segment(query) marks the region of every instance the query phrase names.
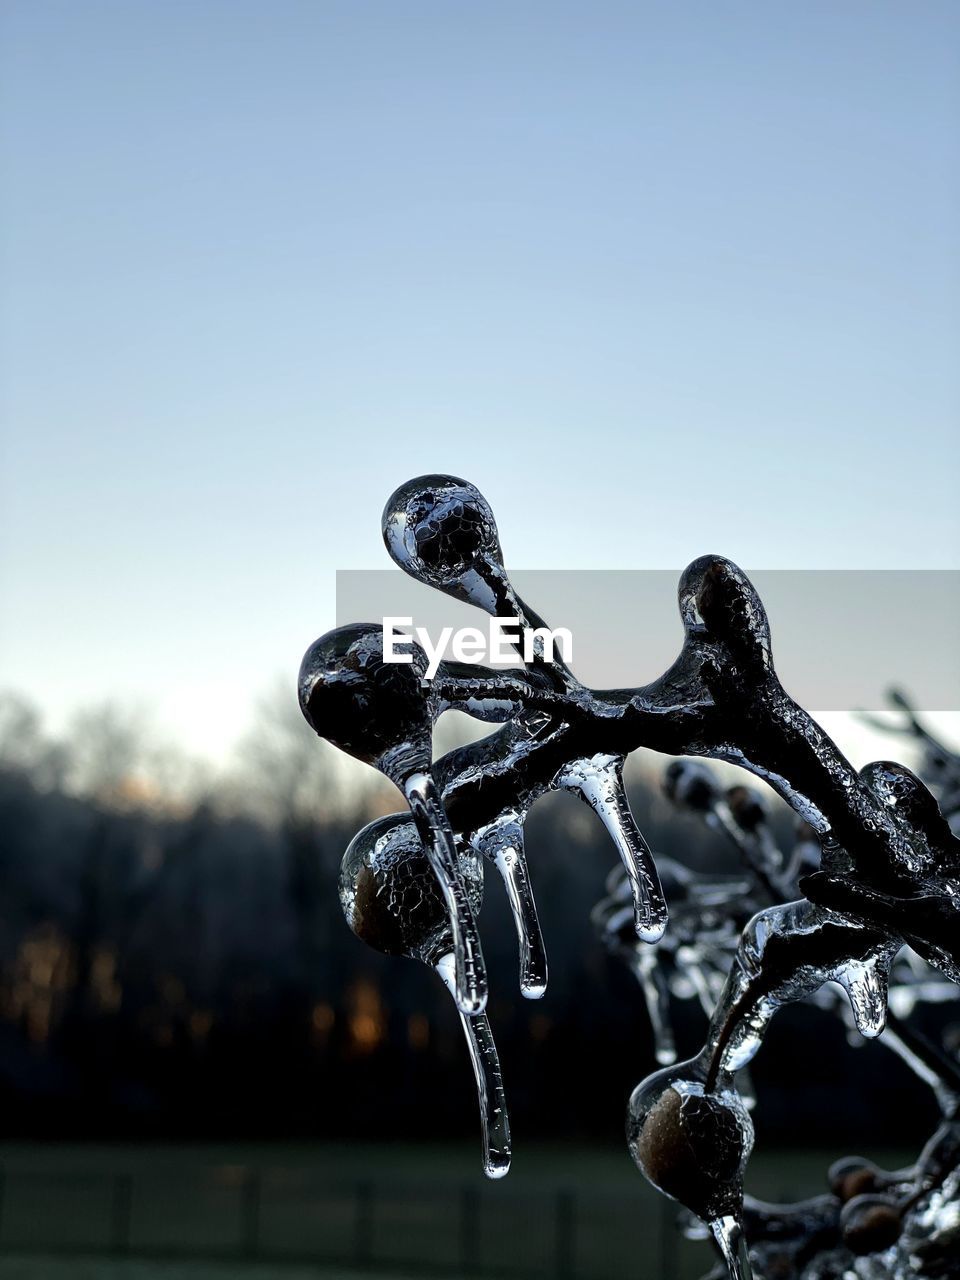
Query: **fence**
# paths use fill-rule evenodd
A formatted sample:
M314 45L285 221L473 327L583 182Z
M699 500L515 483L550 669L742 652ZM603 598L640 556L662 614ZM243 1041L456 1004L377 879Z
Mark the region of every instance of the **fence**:
M91 1256L302 1264L361 1272L412 1271L446 1277L523 1277L527 1280L619 1280L624 1274L660 1280L691 1280L710 1268L710 1254L704 1246L683 1241L676 1232L674 1207L638 1186L637 1196L569 1188L421 1182L396 1178L346 1183L297 1167L224 1165L183 1171L60 1173L8 1170L0 1173L0 1253L8 1255Z

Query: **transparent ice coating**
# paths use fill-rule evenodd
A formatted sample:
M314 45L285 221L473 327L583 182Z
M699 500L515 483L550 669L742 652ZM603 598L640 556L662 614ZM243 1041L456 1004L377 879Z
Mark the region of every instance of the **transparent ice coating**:
M403 814L382 817L361 830L352 840L342 862L339 887L341 904L348 924L356 935L379 952L416 959L436 970L457 1004L475 1078L482 1127L484 1171L490 1178L501 1178L509 1169L511 1145L507 1109L499 1061L489 1022L484 1012L468 1016L459 1008L453 938L445 898L426 856L415 823ZM483 890L482 866L473 851L459 854L460 874L472 911L479 911Z
M732 1280L749 1280L752 1274L742 1230L743 1173L753 1146L753 1128L748 1111L728 1076L708 1088L704 1061L693 1060L660 1070L636 1087L629 1100L627 1115L627 1143L637 1167L657 1189L684 1205L708 1226L721 1252Z
M482 609L493 617L518 618L524 631L535 631L545 625L542 619L519 598L509 581L492 508L480 492L469 482L450 475L426 475L414 479L399 487L388 499L382 517L382 533L387 550L396 564L416 580ZM534 652L537 662L544 660L543 638L534 636ZM558 665L569 678L568 670L561 661Z
M549 745L550 733L541 734L540 727L549 723L549 718L525 716L509 723L494 734L448 753L436 762L433 769L442 790L444 804L463 839L489 859L497 869L505 888L517 932L521 991L528 999L540 998L545 992L547 980L547 959L524 849L523 826L530 805L548 788L541 782L522 783L526 758ZM478 807L473 786L476 779L484 780L483 805ZM492 792L497 798L493 807L486 803Z
M462 878L453 834L430 772L433 713L430 694L422 682L426 669L426 654L411 641L411 664L388 664L383 661L382 627L367 623L328 632L308 649L301 665L298 686L300 707L311 728L344 750L379 769L403 792L445 902L455 958L457 1003L463 1013L479 1013L486 1003L486 973L474 917Z
M535 633L546 624L515 592L506 571L492 510L483 495L470 483L454 476L432 475L417 478L400 487L387 501L382 522L384 541L394 561L417 580L474 605L497 617L517 617L524 632L533 631L534 671L545 673L537 699L527 697L527 711L566 714L570 708L561 697L551 698L550 690L575 694L582 690L562 660L546 666L542 639ZM665 905L652 858L630 812L622 780L623 758L601 753L567 763L552 785L578 793L597 812L624 860L636 895L638 935L652 941L662 936L666 921ZM478 696L465 700L459 692L451 693L441 684L445 704L475 715L484 699ZM461 678L470 679L466 668Z
M707 1224L717 1218L741 1213L742 1177L754 1142L751 1118L728 1077L708 1090L703 1061L691 1060L658 1071L636 1087L629 1100L627 1118L627 1141L636 1164L652 1184L690 1209Z
M421 840L445 900L454 956L456 977L455 994L460 1011L467 1014L481 1013L485 1006L487 995L486 974L473 912L460 874L455 838L429 771L412 774L405 782L404 791Z
M800 900L760 912L745 926L729 976L715 1010L705 1050L710 1056L709 1080L724 1072L733 1073L753 1059L775 1012L786 1004L805 998L826 982L835 980L845 987L860 1034L873 1039L882 1032L886 1014L886 987L891 963L900 943Z
M892 725L885 719L861 713L861 718L878 730L912 738L920 745L922 756L921 772L927 784L937 797L942 814L950 821L960 816L960 753L950 748L925 725L912 704L902 691L892 688L888 693L889 703L901 713L901 721Z
M800 884L809 899L902 938L921 956L955 983L960 977L960 846L929 790L909 769L893 761L871 762L860 771L863 782L880 803L885 818L910 843L910 861L893 869L879 868L877 873L853 875L834 859L825 860L822 870L805 877Z
M677 1053L670 1006L670 990L658 957L646 949L634 948L631 960L631 968L641 986L644 996L654 1038L655 1058L660 1065L669 1065L676 1061Z
M430 960L456 993L477 1076L492 1166L504 1166L502 1087L482 1009L486 986L465 855L496 864L515 917L524 994L541 994L547 966L523 850L522 826L529 808L549 789L572 789L597 811L626 870L594 920L606 945L626 958L642 983L655 1022L661 1061L676 1053L670 1042L670 998L699 999L711 1017L702 1054L638 1085L631 1101L631 1149L648 1178L705 1217L731 1277L750 1274L741 1218L762 1254L780 1228L763 1210L741 1204L740 1180L753 1136L735 1074L756 1052L774 1012L788 1001L811 997L824 1010L839 1010L838 986L861 1033L886 1043L930 1083L951 1126L959 1093L953 1070L917 1040L896 1010L887 1018L888 985L905 1012L960 976L960 845L943 815L960 803L956 758L924 731L904 699L897 702L925 753L925 772L942 805L922 781L896 762L875 762L858 773L778 681L766 613L750 580L733 562L712 554L693 561L680 578L678 602L683 632L680 654L667 671L637 688L590 690L535 645L533 662L510 673L443 663L432 686L423 686L426 656L411 643L412 664L384 667L378 626L343 627L310 646L301 669L299 701L315 731L393 779L412 809L405 836L429 874L439 948L430 944ZM392 558L418 580L532 630L543 622L516 594L506 573L492 508L475 487L456 477L432 475L403 484L387 502L382 531ZM804 831L789 859L775 847L762 801L748 787L723 788L679 761L675 795L736 845L748 874L737 903L720 880L697 881L661 861L664 885L626 804L621 772L628 753L642 747L675 756L724 759L765 780L795 811ZM894 1237L887 1187L862 1192L877 1199L791 1216L788 1234L834 1233L818 1252L790 1255L803 1280L816 1276L907 1277L923 1242L955 1240L957 1144L947 1135L912 1184L914 1200L896 1205L900 1233L877 1254L864 1248ZM451 707L501 727L487 737L431 763L432 726ZM363 926L354 891L348 916L375 946L379 929ZM666 934L666 897L675 911ZM895 959L906 943L915 960Z
M677 1059L670 1000L698 999L710 1017L732 961L742 927L760 905L751 896L751 882L735 876L698 879L672 858L658 858L662 886L669 906L671 926L654 946L639 942L634 925L633 897L625 870L617 867L608 878L607 894L591 911L592 924L604 946L628 967L641 986L653 1033L657 1061L666 1066Z
M708 1225L722 1252L731 1277L749 1276L749 1261L742 1237L742 1176L754 1141L748 1111L733 1079L754 1056L777 1008L808 995L829 980L844 982L862 1033L875 1036L882 1030L885 1011L885 975L898 945L827 915L804 901L771 908L757 914L744 928L733 965L713 1015L703 1049L697 1058L655 1073L637 1087L628 1103L628 1142L636 1164L653 1184L685 1205Z
M696 1059L675 1069L687 1081L699 1081L721 1097L734 1090L733 1077L758 1049L773 1013L787 1001L817 993L826 1009L839 1007L831 993L844 988L858 1028L866 1036L884 1035L880 1042L903 1058L933 1089L945 1115L956 1115L960 1067L893 1016L884 1032L888 973L899 945L861 928L801 901L758 912L742 931L733 968L714 1013L704 1050ZM904 1229L899 1206L888 1203L891 1188L903 1197L930 1186L915 1169L888 1175L858 1160L843 1172L844 1204L833 1195L802 1206L771 1206L748 1200L743 1210L744 1232L735 1209L725 1217L727 1240L718 1238L718 1219L708 1222L731 1276L744 1275L748 1266L744 1236L762 1267L758 1275L799 1275L801 1262L813 1252L826 1259L823 1277L841 1275L840 1262L867 1276L867 1261L875 1274L903 1278L917 1274L903 1255L896 1270L881 1270L874 1255L877 1249L892 1249ZM709 772L695 762L682 761L668 768L665 788L673 800L710 819L720 792ZM894 993L911 992L911 1004L926 999L938 1000L952 984L943 983L925 961L906 951L894 969ZM615 951L637 971L621 928L624 894L616 876L593 914L594 924ZM913 796L916 789L900 768L884 765L869 767L864 774L881 795L898 791ZM669 859L660 863L671 911L672 932L685 928L684 914L674 887L697 885L688 872L668 874ZM674 957L686 973L704 972L705 946L678 945ZM955 1165L960 1143L953 1146L940 1136L938 1145L951 1155L936 1162L938 1170ZM657 1092L666 1073L661 1072L639 1087L640 1096ZM651 1164L654 1129L640 1164L648 1176L656 1166ZM636 1094L627 1121L635 1125L639 1105ZM667 940L650 950L662 957ZM783 864L779 850L771 865ZM799 844L810 843L802 829Z
M519 956L519 983L522 994L529 999L539 999L545 994L548 974L547 958L524 853L523 820L525 815L516 810L506 810L496 821L470 834L470 844L494 864L504 883L518 938Z
M458 1012L467 1044L475 1079L480 1114L483 1146L483 1168L487 1177L495 1180L503 1177L509 1172L511 1156L511 1142L508 1113L499 1060L488 1018L484 1013L467 1017L458 1007ZM452 994L456 999L456 972L454 956L448 951L437 963L436 970Z
M597 814L614 843L631 886L635 909L635 924L637 935L646 942L657 942L665 933L668 911L652 852L637 826L627 799L622 773L624 760L621 756L599 754L586 759L575 760L563 768L554 781L556 787L579 795Z
M388 499L382 515L382 534L391 558L414 579L499 616L517 616L503 569L503 559L494 515L484 496L470 483L449 475L436 474L417 477L400 486Z
M570 750L544 754L543 771L561 755L559 766L600 754L621 755L642 745L674 753L712 755L744 765L771 783L821 835L844 851L841 872L883 881L909 880L915 894L917 877L952 874L953 883L926 883L916 934L934 934L933 963L950 966L956 946L956 853L945 866L930 863L923 838L907 824L895 820L818 727L782 690L774 669L768 624L758 596L743 571L722 557L708 556L694 562L682 575L678 598L686 638L679 658L661 678L636 690L590 691L565 678L563 670L555 667L556 701L539 698ZM410 572L484 608L502 608L507 598L502 558L489 506L466 482L450 477L431 477L402 487L387 506L387 545ZM840 909L849 904L850 885L827 876L815 886L823 904ZM871 901L861 893L858 913L869 922Z
M621 866L608 879L608 896L595 905L591 913L592 924L604 946L627 965L641 986L654 1038L655 1055L658 1062L665 1066L677 1060L670 1004L670 989L666 966L675 956L675 948L665 940L659 946L648 946L638 941L635 926L634 901L630 881Z
M831 1194L797 1206L769 1205L746 1198L744 1210L745 1229L761 1274L802 1276L804 1280L823 1280L832 1276L884 1277L888 1280L953 1275L960 1256L960 1209L956 1195L957 1166L960 1161L960 1134L956 1121L960 1067L955 1059L892 1014L878 1043L895 1052L932 1088L945 1119L911 1168L889 1172L860 1157L846 1157L832 1164L828 1176ZM894 984L924 983L924 973L902 956L894 967Z

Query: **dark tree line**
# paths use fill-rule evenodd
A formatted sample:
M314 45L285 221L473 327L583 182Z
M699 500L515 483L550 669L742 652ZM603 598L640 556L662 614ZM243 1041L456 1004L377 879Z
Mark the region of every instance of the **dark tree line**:
M151 744L138 718L106 707L81 716L65 738L50 738L32 707L9 696L0 703L0 1078L7 1137L423 1137L474 1133L472 1084L456 1016L439 982L420 965L386 960L352 938L336 900L339 860L354 831L373 816L403 807L385 786L345 767L305 729L286 690L263 702L232 774L217 776ZM491 978L491 1007L518 1135L618 1139L625 1096L652 1065L651 1038L639 993L593 937L588 917L614 859L591 812L568 796L550 796L535 810L528 825L530 864L549 953L550 985L544 1001L527 1003L517 994L515 937L497 878L489 874L481 927ZM786 1134L805 1130L795 1099L825 1105L852 1134L896 1090L929 1104L884 1056L849 1048L830 1020L802 1008L781 1018L757 1081L767 1125ZM633 773L632 804L652 846L698 869L734 870L729 853L695 822L671 811L657 789L662 760L649 755ZM703 1030L690 1012L689 1049ZM897 1114L892 1111L886 1142L897 1139ZM802 1063L805 1091L794 1089Z

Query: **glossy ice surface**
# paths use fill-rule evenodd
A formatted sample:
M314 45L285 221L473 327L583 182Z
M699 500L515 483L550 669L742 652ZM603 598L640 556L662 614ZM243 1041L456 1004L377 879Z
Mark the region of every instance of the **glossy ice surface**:
M355 837L344 859L340 889L345 915L358 936L381 951L415 958L437 969L459 1007L476 1078L488 1175L506 1173L511 1145L499 1065L485 1012L486 974L475 921L486 864L498 871L516 923L521 991L538 999L547 987L547 959L524 853L523 824L532 804L549 789L571 790L595 811L621 861L621 870L592 918L606 945L627 961L644 988L663 1069L636 1087L628 1111L628 1143L641 1172L706 1223L730 1277L775 1275L930 1276L957 1230L956 1065L918 1042L900 1016L887 1032L889 986L902 1007L940 995L960 978L960 845L926 784L899 763L877 762L858 772L779 684L764 607L744 571L721 556L704 556L682 573L678 596L684 643L669 670L635 689L589 690L533 640L533 661L510 672L444 662L431 684L423 680L427 656L412 640L409 666L383 663L381 629L373 624L339 628L311 645L300 668L299 697L303 714L317 733L388 775L405 797L410 813L380 820ZM742 1070L758 1051L771 1018L784 1004L807 997L851 1021L861 1035L889 1044L935 1089L944 1114L944 1134L902 1185L860 1175L860 1193L791 1207L743 1204L742 1175L754 1140ZM492 614L519 619L522 638L545 624L510 584L491 507L474 486L456 477L430 474L404 483L385 504L382 529L388 553L413 578ZM657 864L630 811L621 773L628 753L643 747L680 757L710 757L735 763L767 782L797 813L801 837L788 857L773 840L763 799L746 786L722 790L697 760L679 760L667 771L666 792L734 843L743 863L743 877L698 881L674 861ZM487 737L432 762L432 726L451 707L499 727ZM671 999L699 999L709 1025L698 1057L674 1066ZM901 697L908 731L921 739L944 803L960 791L957 759L930 738ZM928 1270L904 1270L927 1250Z

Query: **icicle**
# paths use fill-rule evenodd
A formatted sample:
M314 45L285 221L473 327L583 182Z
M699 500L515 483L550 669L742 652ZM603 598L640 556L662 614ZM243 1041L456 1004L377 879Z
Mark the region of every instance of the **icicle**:
M635 948L632 969L642 988L654 1039L654 1051L657 1062L665 1067L676 1061L677 1055L670 1015L669 990L661 969L661 962L655 948Z
M457 1004L475 1077L482 1125L485 1171L490 1178L503 1177L510 1165L509 1121L499 1061L489 1022L484 1012L467 1017L460 1008L457 967L446 904L414 823L404 814L380 818L361 830L349 845L342 862L339 889L341 904L348 923L357 936L383 954L399 955L418 960L436 970ZM479 908L482 896L482 862L473 851L460 855L460 875L471 911Z
M485 1013L468 1016L458 1009L474 1072L482 1128L484 1173L491 1179L500 1179L509 1171L511 1159L511 1142L509 1121L500 1065L488 1018ZM453 955L449 953L438 960L435 969L456 1001L456 963Z
M711 1220L708 1225L728 1269L730 1280L752 1280L752 1272L745 1240L740 1222L737 1217L729 1215Z
M578 759L565 766L554 780L554 786L576 793L595 811L615 844L633 891L637 935L646 942L655 942L662 938L668 921L668 912L652 852L638 828L628 804L622 777L623 758L615 755L599 754L587 759Z
M455 998L461 1014L474 1015L483 1012L487 996L485 971L475 921L460 874L454 836L430 774L416 773L405 779L404 790L427 856L439 883L447 906L455 960Z
M410 641L411 663L387 665L383 660L383 630L374 624L356 624L327 633L308 648L301 665L297 689L302 712L313 730L360 760L373 765L402 791L411 809L416 826L445 901L457 965L457 1003L465 1014L480 1012L486 1004L486 974L476 926L461 876L454 837L430 773L433 714L430 691L423 686L428 661L421 647Z
M886 1022L889 960L872 959L864 962L851 961L838 976L838 981L847 994L858 1031L864 1038L875 1038L882 1033Z
M495 865L504 883L517 934L519 955L519 983L521 992L527 999L540 999L546 991L548 970L546 953L525 857L522 818L516 810L507 810L493 823L473 834L471 844Z

